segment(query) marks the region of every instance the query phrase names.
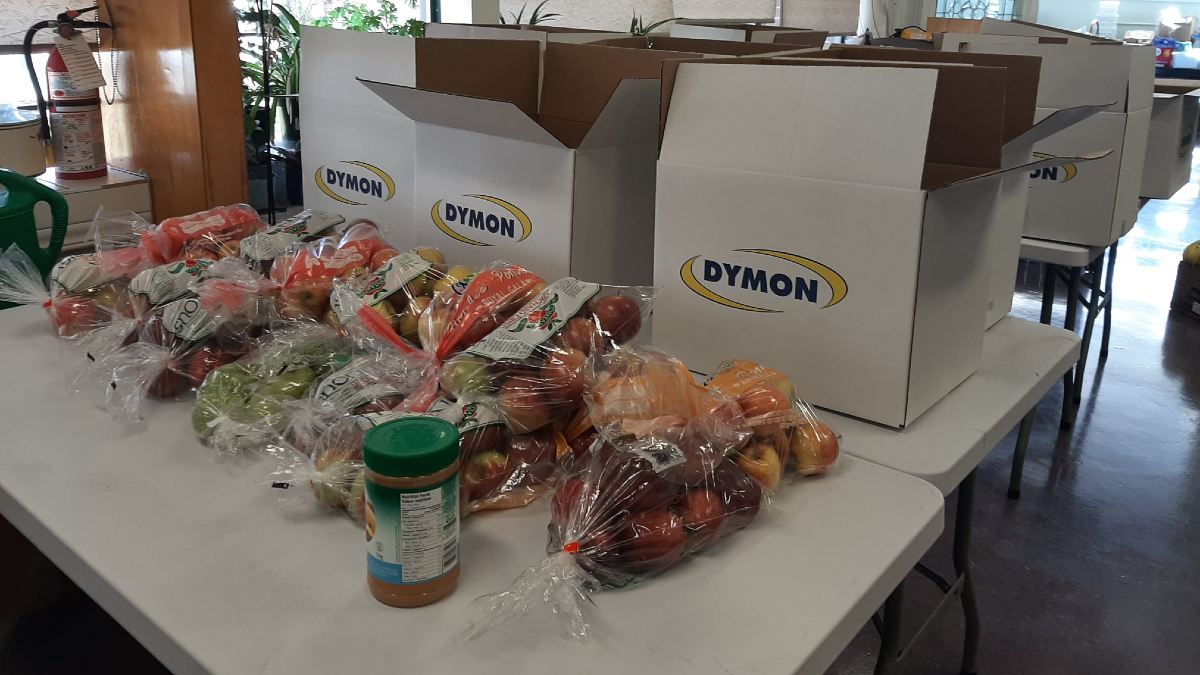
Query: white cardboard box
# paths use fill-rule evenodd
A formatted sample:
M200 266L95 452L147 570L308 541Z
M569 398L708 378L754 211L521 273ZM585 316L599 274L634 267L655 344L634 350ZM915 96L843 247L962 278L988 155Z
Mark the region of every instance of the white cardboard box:
M425 30L425 36L430 38L457 39L529 40L544 43L550 42L587 43L600 39L617 37L621 34L605 31L536 25L474 24L446 23L427 23Z
M828 31L757 24L719 23L678 21L670 25L670 33L672 37L726 40L745 42L785 44L797 48L819 48L824 45L828 36Z
M652 320L656 343L683 358L693 369L711 370L723 359L740 356L765 362L788 373L807 401L897 428L910 423L975 371L980 361L987 282L984 227L994 215L1000 185L1005 70L948 64L848 64L842 61L793 59L753 63L683 63L676 74L659 162L655 242L655 282L663 289ZM1009 171L1029 172L1028 164Z
M849 46L835 46L827 50L813 53L808 57L829 57L850 60L866 60L961 63L1006 68L1004 107L1002 169L1032 162L1034 144L1099 112L1102 106L1082 106L1063 110L1048 118L1035 121L1036 100L1040 75L1040 58L1033 56ZM985 328L991 327L1011 310L1030 185L1029 175L1016 172L1002 176L999 198L993 218L986 226L986 263L988 271ZM1100 158L1093 156L1063 157L1056 159L1074 166ZM1051 167L1045 165L1040 171L1049 171Z
M500 258L529 267L548 279L569 275L605 283L643 284L651 281L655 179L659 118L660 77L664 60L700 57L698 53L569 44L494 41L510 51L501 61L507 72L502 78L475 81L474 85L448 90L443 81L450 72L472 73L476 65L470 55L446 53L440 61L417 62L416 86L363 82L385 102L416 122L413 240L442 247L449 259L477 266ZM539 93L539 52L541 56L542 85ZM481 41L433 40L440 43Z
M1106 112L1049 138L1034 147L1035 157L1079 154L1097 150L1113 150L1107 157L1090 163L1050 167L1031 176L1025 236L1092 246L1107 246L1128 231L1136 220L1152 96L1153 48L1146 46L1133 46L1033 24L986 19L978 23L981 33L946 33L935 36L941 50L1034 55L1042 57L1037 119L1041 121L1057 110L1079 106L1113 103Z
M1169 199L1183 186L1190 182L1197 120L1200 109L1200 91L1196 91L1200 82L1181 80L1162 80L1156 81L1140 196L1144 198Z

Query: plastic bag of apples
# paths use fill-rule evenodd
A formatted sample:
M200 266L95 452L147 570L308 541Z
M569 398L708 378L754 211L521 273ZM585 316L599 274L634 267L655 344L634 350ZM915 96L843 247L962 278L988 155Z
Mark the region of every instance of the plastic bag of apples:
M698 385L683 362L650 348L623 348L590 360L588 411L599 433L590 447L567 461L552 500L546 560L523 573L506 591L481 599L483 616L467 633L478 634L546 602L563 621L566 633L579 638L587 636L589 595L603 588L625 586L658 574L756 519L768 490L737 464L736 454L754 435L736 402L720 392Z
M98 254L83 254L65 257L53 267L49 275L49 291L40 271L27 253L13 243L0 256L0 302L27 305L39 305L45 309L55 334L64 338L74 338L86 335L110 323L115 315L128 315L130 311L127 289L131 278L140 268L140 257L133 255L121 265L101 266Z
M216 259L239 256L240 241L262 230L267 227L254 208L245 204L232 204L178 217L167 218L157 226L138 233L139 246L147 260L155 264L162 264L189 259Z
M476 272L463 276L461 272L469 272L468 268L452 268L447 275L447 282L435 284L432 301L420 316L417 334L422 347L434 355L439 364L473 345L488 335L546 287L545 281L539 276L519 266L497 260Z
M350 227L339 236L326 236L307 243L296 243L285 252L274 259L268 277L280 285L279 313L286 319L306 319L337 323L329 305L334 280L367 275L371 269L376 269L398 252L385 241L376 226L369 222L361 222Z

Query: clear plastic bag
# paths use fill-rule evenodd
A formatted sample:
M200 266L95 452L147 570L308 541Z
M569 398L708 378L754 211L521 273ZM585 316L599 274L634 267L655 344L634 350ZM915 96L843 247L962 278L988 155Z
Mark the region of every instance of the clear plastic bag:
M543 604L560 617L564 633L579 638L587 637L591 592L634 584L669 570L690 555L704 550L723 537L755 521L768 493L737 461L739 451L753 436L736 403L721 393L696 386L684 365L656 351L619 349L622 358L601 360L591 378L604 381L660 367L658 374L632 381L652 403L630 411L630 417L619 415L609 402L588 397L592 418L603 421L591 446L564 462L560 481L553 495L546 559L527 570L505 591L479 599L482 615L467 633L478 634Z
M279 312L285 318L323 321L335 327L338 323L336 315L331 309L330 300L334 280L367 276L374 258L398 252L384 241L377 227L365 222L350 227L338 237L323 237L307 244L297 244L274 260L268 277L280 285Z
M42 275L28 254L13 244L0 255L0 302L41 306L46 310L55 334L66 339L85 335L109 324L114 314L129 315L130 310L126 288L129 282L128 278L109 276L101 267L95 254L68 256L57 263L51 271L49 291L43 282Z
M253 207L245 204L233 204L178 217L167 218L156 227L139 233L139 246L148 261L159 265L186 259L217 259L239 255L240 240L264 229L265 225Z
M558 425L552 425L527 433L515 433L506 427L499 415L488 403L461 400L453 403L446 403L440 415L456 424L460 431L460 484L464 513L524 507L553 489L559 457L571 451Z
M294 244L309 241L324 234L345 221L342 216L317 210L306 210L241 240L238 248L241 258L253 269L264 274L268 272L274 259L288 251Z
M446 278L453 283L435 285L435 293L431 303L421 315L418 333L421 345L441 362L469 347L488 335L546 287L546 282L539 276L519 266L499 261L461 279L458 268L451 269Z
M588 356L603 353L635 339L641 330L656 291L652 288L603 286L566 277L549 285L487 336L443 364L440 379L442 388L458 399L485 402L492 406L512 432L522 434L534 432L558 420L566 424L583 404Z
M259 449L285 429L298 401L302 400L317 381L350 361L352 348L348 341L327 326L306 322L287 322L275 326L254 352L235 362L224 364L209 373L198 389L192 415L192 427L199 438L225 457Z
M837 433L821 419L810 405L798 397L790 380L778 371L751 361L735 359L722 363L718 371L706 380L705 386L723 393L735 399L754 432L754 441L742 451L748 471L755 471L768 479L782 472L805 476L825 473L834 465L839 455L840 447ZM778 463L770 456L772 450Z

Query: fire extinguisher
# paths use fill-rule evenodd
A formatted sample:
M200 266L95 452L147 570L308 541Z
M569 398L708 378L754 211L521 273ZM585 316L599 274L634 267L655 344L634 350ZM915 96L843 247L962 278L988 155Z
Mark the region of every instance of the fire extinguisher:
M44 99L32 62L32 45L35 34L44 28L51 28L64 37L71 37L81 28L112 28L109 24L97 21L81 21L77 18L80 14L98 10L97 5L86 9L68 11L58 15L57 20L38 22L27 31L24 41L24 54L28 71L36 93L42 128L41 137L52 144L57 178L70 180L103 177L108 173L105 152L100 93L98 88L80 89L76 87L58 49L52 48L46 68L49 100Z

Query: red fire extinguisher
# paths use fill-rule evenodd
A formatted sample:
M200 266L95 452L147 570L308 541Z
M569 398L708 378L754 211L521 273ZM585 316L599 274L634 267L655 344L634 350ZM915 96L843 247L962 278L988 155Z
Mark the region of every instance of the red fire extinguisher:
M59 15L56 21L39 22L28 31L25 40L26 63L35 87L42 119L42 136L50 138L56 165L56 177L63 179L81 179L102 177L108 174L105 149L99 88L81 89L76 87L58 49L52 49L46 67L49 100L43 101L40 87L33 72L30 54L33 35L40 29L49 27L68 37L82 27L109 27L106 23L77 21L78 14L98 9L94 7L83 10L72 10Z

